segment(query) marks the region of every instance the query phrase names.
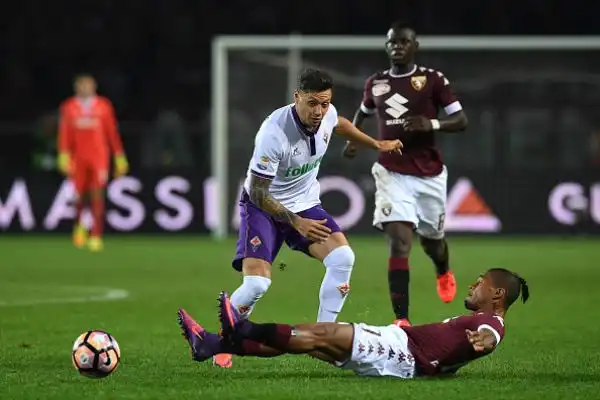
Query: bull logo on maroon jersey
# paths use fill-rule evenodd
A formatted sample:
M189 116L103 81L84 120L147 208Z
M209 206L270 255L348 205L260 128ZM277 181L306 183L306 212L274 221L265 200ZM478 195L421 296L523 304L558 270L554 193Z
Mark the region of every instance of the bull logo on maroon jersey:
M417 91L421 91L425 86L427 82L427 77L425 76L412 76L410 82L412 87Z

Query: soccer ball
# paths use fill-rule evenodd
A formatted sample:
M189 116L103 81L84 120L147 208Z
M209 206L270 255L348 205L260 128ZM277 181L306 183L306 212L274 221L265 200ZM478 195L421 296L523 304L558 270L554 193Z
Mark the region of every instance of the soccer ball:
M81 375L92 378L102 378L106 377L116 370L120 361L120 349L118 343L109 333L98 330L91 330L82 334L75 340L72 351L72 360L74 367L78 370Z

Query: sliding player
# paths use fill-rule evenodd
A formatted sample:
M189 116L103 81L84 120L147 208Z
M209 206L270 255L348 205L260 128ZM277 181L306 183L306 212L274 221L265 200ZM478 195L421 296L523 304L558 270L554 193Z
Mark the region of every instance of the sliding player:
M225 293L220 295L220 313L222 336L207 332L183 310L179 310L178 318L184 337L188 340L194 361L208 360L215 353L226 350L242 356L273 357L283 354L307 354L341 368L351 370L362 376L390 376L400 378L453 374L465 365L494 351L504 338L504 320L507 310L521 295L524 303L529 297L529 291L526 281L507 269L490 269L470 286L465 306L472 314L450 318L442 322L401 328L394 324L386 326L371 326L366 324L318 323L297 325L275 324L257 324L241 318Z

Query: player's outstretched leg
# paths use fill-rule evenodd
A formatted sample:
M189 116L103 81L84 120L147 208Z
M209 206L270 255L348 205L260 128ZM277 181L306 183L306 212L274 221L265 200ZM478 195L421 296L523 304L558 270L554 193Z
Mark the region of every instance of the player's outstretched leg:
M199 324L183 309L179 309L178 314L178 322L182 330L182 334L189 344L193 360L201 362L211 358L221 350L221 338L217 335L208 332Z
M439 296L442 301L447 303L452 302L456 294L456 282L455 277L449 266L449 249L445 238L437 239L432 239L424 237L421 237L421 244L425 252L435 265L437 280L437 291Z
M244 354L249 343L259 343L264 345L262 351L269 350L274 356L277 351L281 354L307 354L328 362L344 362L351 356L354 331L353 326L348 324L328 323L318 323L293 326L292 325L271 323L263 324L258 324L242 318L237 311L231 304L230 300L226 293L222 292L219 297L219 315L223 339L235 354Z

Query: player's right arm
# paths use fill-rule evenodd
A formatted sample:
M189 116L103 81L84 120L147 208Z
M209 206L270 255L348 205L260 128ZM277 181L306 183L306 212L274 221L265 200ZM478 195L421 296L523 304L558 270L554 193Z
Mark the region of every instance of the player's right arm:
M68 103L63 103L60 108L57 150L58 148L58 158L57 162L59 170L64 174L67 175L71 172L71 157L73 150L74 133L72 124L69 116Z
M373 96L372 91L373 82L374 76L370 76L365 82L361 104L355 113L352 121L353 125L360 129L365 119L372 116L376 113L376 107ZM350 141L347 141L343 151L343 155L348 158L354 158L356 155L358 150L358 146Z
M316 242L321 242L327 239L332 231L325 224L326 220L317 221L300 217L288 209L272 196L269 189L272 181L276 175L279 164L283 156L283 145L281 141L281 133L277 127L272 127L267 120L261 127L256 139L253 155L250 166L249 196L252 203L275 218L292 226L302 235Z

